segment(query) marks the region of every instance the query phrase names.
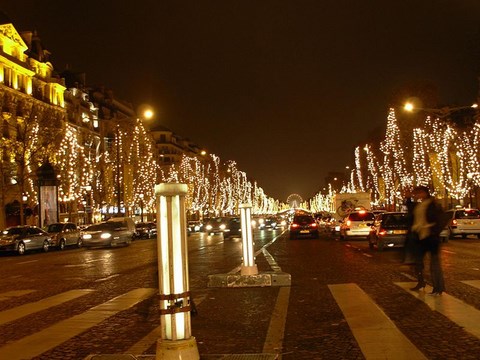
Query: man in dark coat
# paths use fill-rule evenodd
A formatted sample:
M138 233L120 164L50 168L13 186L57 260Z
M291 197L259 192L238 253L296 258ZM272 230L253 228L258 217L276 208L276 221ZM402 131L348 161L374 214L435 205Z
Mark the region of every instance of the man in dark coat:
M441 244L440 234L444 226L444 213L442 208L429 193L428 187L422 186L418 186L413 190L412 195L417 202L413 209L413 220L411 230L417 239L419 245L417 259L415 264L418 283L412 290L419 290L426 285L423 275L425 253L430 252L430 269L433 288L432 295L441 295L445 288L443 275L440 258L440 242Z

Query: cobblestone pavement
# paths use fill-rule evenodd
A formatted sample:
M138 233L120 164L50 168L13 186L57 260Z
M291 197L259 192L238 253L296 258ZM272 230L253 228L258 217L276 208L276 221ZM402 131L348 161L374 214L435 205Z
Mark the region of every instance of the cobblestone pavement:
M399 330L429 359L480 359L480 340L440 313L436 312L394 283L412 281L410 266L402 265L399 251L373 252L362 242L342 242L332 237L323 236L320 240L304 239L291 241L284 234L266 248L281 270L291 275L291 282L283 343L277 350L283 359L361 359L365 357L328 285L353 283L359 286L392 321ZM156 264L153 257L146 256L154 246L153 242L144 242L131 245L140 255L136 257L127 249L118 249L114 252L70 253L64 263L54 254L45 254L48 262L43 273L33 266L25 273L32 278L19 278L14 272L2 282L2 289L11 290L33 289L37 290L15 298L6 298L0 301L0 349L38 332L131 290L157 287ZM192 318L192 330L202 359L226 359L228 354L243 354L243 358L259 359L264 352L265 342L274 317L273 310L279 297L280 287L225 288L208 288L207 283L208 274L229 272L239 265L239 244L237 240L203 243L200 238L192 238L190 254L191 289L199 313ZM112 316L103 322L33 358L47 360L83 359L92 354L126 354L131 352L132 347L159 327L158 298L154 296ZM444 246L443 259L448 294L469 303L473 308L480 309L480 290L461 281L480 279L478 267L480 255L474 244L480 245L480 241L452 241ZM1 322L3 312L39 301L50 295L53 287L57 294L71 289L91 289L95 291L57 306L5 323ZM89 272L68 274L69 281L55 281L55 271L69 271L76 256L83 260L86 255L97 267ZM255 259L260 272L271 271L271 264L260 252ZM152 358L157 344L153 340L150 346L143 348L140 358ZM257 238L257 248L266 245L271 237ZM106 268L105 276L99 279L93 275ZM111 259L108 266L97 259ZM0 262L12 263L11 259L2 257ZM26 261L37 261L33 255ZM119 258L112 261L111 255Z

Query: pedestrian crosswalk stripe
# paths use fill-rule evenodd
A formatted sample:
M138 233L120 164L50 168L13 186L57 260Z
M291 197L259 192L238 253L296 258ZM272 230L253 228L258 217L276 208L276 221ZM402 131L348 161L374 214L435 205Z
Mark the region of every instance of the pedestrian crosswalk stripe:
M364 291L355 284L337 284L328 286L343 314L365 358L370 359L409 359L407 360L427 359L408 339Z
M2 301L10 299L16 297L21 297L21 296L37 291L35 290L11 290L13 291L9 291L2 293L0 293L0 301Z
M0 359L18 360L25 359L29 359L39 355L57 346L71 338L109 318L119 312L129 308L149 297L154 295L157 289L151 288L139 288L112 299L104 303L94 307L83 313L57 323L43 330L6 345L0 348Z
M431 296L427 294L433 289L427 285L424 291L419 291L419 292L408 290L417 283L411 282L400 282L395 284L399 286L414 296L428 305L433 310L435 310L441 313L454 322L478 338L480 338L480 311L468 304L446 293L439 296Z
M479 289L480 289L480 280L463 280L465 281L461 281L461 282L476 288Z
M36 302L26 304L7 310L0 312L0 325L16 320L39 311L41 311L60 304L74 299L87 294L95 290L87 289L79 289L75 290L72 290L49 297Z
M287 312L290 294L290 287L281 287L273 311L263 348L263 353L279 354L277 359L281 359L281 355L283 346L284 331L286 323Z

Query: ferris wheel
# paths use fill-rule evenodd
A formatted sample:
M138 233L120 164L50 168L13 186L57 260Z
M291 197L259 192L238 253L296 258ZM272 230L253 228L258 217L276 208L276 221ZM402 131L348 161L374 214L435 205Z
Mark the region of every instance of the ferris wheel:
M294 193L296 194L290 194L287 199L287 204L289 204L291 208L298 208L303 202L303 201L302 197L298 194Z

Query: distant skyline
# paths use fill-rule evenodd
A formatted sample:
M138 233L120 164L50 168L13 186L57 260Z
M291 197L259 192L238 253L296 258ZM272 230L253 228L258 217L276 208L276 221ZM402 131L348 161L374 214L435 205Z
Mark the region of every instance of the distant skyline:
M285 201L289 194L298 193L305 199L311 197L325 185L324 180L330 171L343 172L347 165L354 166L354 146L385 129L389 106L399 106L404 97L417 95L416 88L431 89L430 106L468 105L476 101L480 71L480 0L368 1L283 1L275 0L253 1L143 1L123 3L109 0L100 2L89 0L78 2L22 0L5 0L0 7L10 18L18 31L37 30L46 48L52 52L52 63L60 73L67 65L72 71L85 72L88 86L103 85L113 90L117 97L135 105L148 104L155 108L155 123L166 126L226 160L233 160L272 197Z

